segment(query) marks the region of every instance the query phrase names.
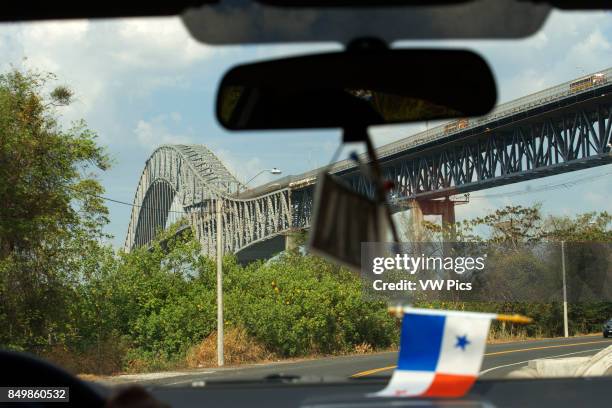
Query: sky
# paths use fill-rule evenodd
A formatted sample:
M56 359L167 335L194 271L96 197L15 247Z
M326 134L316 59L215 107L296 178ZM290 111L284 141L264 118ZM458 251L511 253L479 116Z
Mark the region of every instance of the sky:
M131 203L146 159L161 144L201 143L210 148L241 181L246 181L263 169L277 167L283 171L282 176L300 173L327 163L340 142L340 131L259 132L233 133L222 129L215 118L213 110L217 86L224 72L237 63L340 48L335 44L236 46L207 46L192 39L178 17L90 21L42 22L0 25L0 71L5 72L12 66L54 72L57 76L57 85L68 85L75 93L75 102L60 111L64 124L83 118L98 135L100 144L106 147L115 164L108 172L96 174L106 189L105 196ZM612 67L612 19L609 12L565 12L553 11L540 32L524 40L439 42L417 43L422 46L467 48L480 53L490 64L496 76L500 103L520 97L588 73ZM610 174L612 167L610 165L472 193L470 204L457 206L457 219L473 217L505 205L530 205L540 202L546 214L572 215L589 211L612 211ZM106 230L115 237L111 243L119 248L124 242L130 215L130 206L108 202L111 221ZM432 125L422 124L380 127L373 131L375 145L379 145L407 137ZM251 186L274 180L275 176L265 173L251 182ZM350 151L360 146L349 146L343 150L343 157ZM416 43L404 42L394 46L408 47ZM564 183L565 187L545 188Z

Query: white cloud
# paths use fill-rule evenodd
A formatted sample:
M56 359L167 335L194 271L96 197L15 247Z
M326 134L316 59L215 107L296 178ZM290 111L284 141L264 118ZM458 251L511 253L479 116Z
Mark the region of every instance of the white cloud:
M605 37L599 28L595 28L585 39L573 45L569 52L569 57L577 63L582 64L585 62L590 63L589 59L595 57L599 59L603 57L610 63L610 56L611 48L610 39L606 38Z
M161 144L187 144L194 143L193 138L183 134L175 133L169 130L167 126L168 122L177 122L177 114L174 112L168 115L159 115L148 121L143 119L138 121L133 131L135 134L139 143L143 146L152 149ZM180 123L180 116L178 121Z
M111 53L124 69L143 68L148 70L154 67L169 71L188 66L213 54L212 48L197 42L191 38L178 18L162 18L160 19L130 19L124 20L115 27L116 35L113 42L115 50ZM122 45L118 50L116 46L117 43Z
M169 115L173 122L174 121L176 123L181 122L182 118L182 115L178 112L171 112Z
M610 201L609 192L588 191L584 195L584 200L591 204L592 206L599 207L602 211L605 210L609 211L612 207L612 202Z
M477 217L482 216L498 206L495 205L498 204L490 200L485 198L481 198L479 199L471 199L468 203L456 205L455 208L456 219L459 220L471 219Z
M54 47L65 47L67 43L75 44L81 43L86 37L90 29L90 23L86 20L72 20L70 21L53 21L37 24L29 24L19 25L22 29L22 40L38 44L38 46L43 48Z
M101 136L100 141L121 158L121 164L107 175L108 196L121 196L135 186L145 160L156 146L163 143L201 143L217 146L214 153L244 182L263 169L278 165L286 175L325 164L336 147L337 137L330 137L327 141L307 135L291 138L279 148L280 138L254 136L250 138L227 134L219 129L212 115L204 110L200 116L192 114L193 101L201 101L203 88L212 93L222 72L236 62L311 52L324 49L337 49L338 45L291 45L248 47L208 47L192 39L178 18L140 19L9 24L0 26L0 52L3 56L0 68L5 71L10 63L20 66L22 57L28 57L25 66L56 72L60 83L70 85L76 93L76 103L63 111L66 121L84 117ZM449 46L475 49L485 56L496 72L502 100L512 99L611 65L612 20L609 13L585 12L553 12L541 33L521 41L435 41L417 44L421 46ZM467 205L457 207L458 218L475 216L506 203L530 202L539 197L528 198L509 197L503 200L474 200ZM389 127L375 130L375 143L379 145L408 136L423 129L425 124ZM593 195L567 197L563 204L570 215L579 212L584 201L596 207L606 205L606 189ZM121 239L128 220L113 214L113 232ZM265 172L251 183L257 185L276 178ZM547 202L560 212L559 200ZM350 146L348 152L360 146Z
M486 58L490 61L498 75L501 97L504 101L522 96L572 79L589 72L593 72L610 66L612 62L610 58L610 34L612 30L612 20L607 12L591 12L575 13L555 11L551 14L542 31L532 37L516 42L495 44L491 42L482 45L481 49Z
M263 170L269 168L260 157L248 155L242 158L226 149L221 149L214 152L226 167L241 183L245 183ZM267 172L264 172L251 181L247 186L252 187L267 183L278 177L279 176L274 176Z
M425 46L471 49L482 55L490 64L497 78L499 98L499 103L518 98L578 77L586 73L593 72L612 66L612 19L610 13L597 11L593 12L571 12L553 11L541 31L532 36L522 40L430 41L425 42L407 41L398 43L398 47ZM422 124L416 125L379 127L373 133L377 145L391 142L421 131L426 127ZM430 127L436 124L429 123Z
M135 19L91 21L55 21L13 24L2 27L0 38L0 51L5 57L4 70L8 69L8 61L18 66L56 73L59 83L69 85L75 91L75 104L61 110L66 123L84 117L100 131L101 142L114 146L125 143L126 123L118 124L117 118L125 107L125 101L142 106L149 104L152 93L161 89L188 89L194 77L191 71L197 63L221 51L199 43L190 37L178 17L170 18ZM121 132L118 127L124 128Z

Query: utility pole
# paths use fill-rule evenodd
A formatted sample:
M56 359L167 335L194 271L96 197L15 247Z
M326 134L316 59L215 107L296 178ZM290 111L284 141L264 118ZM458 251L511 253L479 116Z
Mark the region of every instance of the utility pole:
M217 197L216 202L216 249L217 271L217 360L220 367L224 365L224 330L223 307L223 278L222 274L223 248L223 238L222 215L223 206L221 197Z
M564 329L564 337L569 337L568 328L568 321L567 298L566 279L565 256L565 241L561 241L561 246L562 268L562 273L563 295L563 307Z

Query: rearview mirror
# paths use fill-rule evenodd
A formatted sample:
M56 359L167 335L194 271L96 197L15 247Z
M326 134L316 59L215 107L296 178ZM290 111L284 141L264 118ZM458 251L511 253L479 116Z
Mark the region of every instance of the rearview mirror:
M475 53L461 50L401 50L375 49L375 50L328 53L261 62L237 66L230 70L222 80L217 96L217 118L224 127L233 130L327 128L360 128L375 125L484 115L492 109L496 101L496 87L492 73L487 63Z

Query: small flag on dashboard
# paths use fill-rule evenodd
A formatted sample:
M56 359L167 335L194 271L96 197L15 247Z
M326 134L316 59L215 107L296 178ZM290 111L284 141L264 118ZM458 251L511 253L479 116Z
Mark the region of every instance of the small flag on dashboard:
M497 318L497 314L409 308L403 308L403 316L398 364L387 387L374 395L387 397L409 396L432 397L460 397L467 393L477 378L483 358L491 320Z

